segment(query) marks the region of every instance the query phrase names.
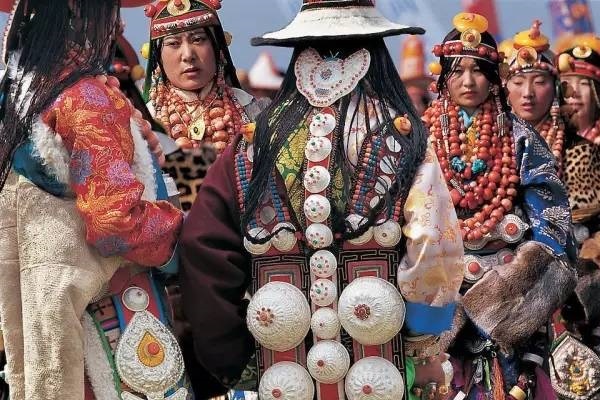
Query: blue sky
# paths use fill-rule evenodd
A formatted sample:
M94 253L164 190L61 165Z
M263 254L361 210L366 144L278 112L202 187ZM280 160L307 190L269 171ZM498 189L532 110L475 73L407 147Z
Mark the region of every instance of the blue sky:
M272 48L255 48L250 46L249 41L251 37L283 27L292 19L302 0L224 0L220 14L224 27L234 35L231 50L236 66L240 68L250 68L260 51L268 50L272 53L278 66L283 69L287 67L290 51L286 49ZM377 0L378 7L388 18L401 23L421 26L427 30L426 37L428 49L434 44L440 42L444 35L450 30L452 17L461 10L461 0ZM543 21L542 31L551 37L550 16L546 0L496 0L500 25L504 35L509 36L530 26L532 20L537 18ZM126 35L137 50L148 38L148 19L143 12L143 8L124 9L123 16L126 22ZM600 0L590 0L595 29L600 30ZM399 58L400 38L389 38L387 42L395 61ZM6 14L0 16L0 24L4 25L6 21Z

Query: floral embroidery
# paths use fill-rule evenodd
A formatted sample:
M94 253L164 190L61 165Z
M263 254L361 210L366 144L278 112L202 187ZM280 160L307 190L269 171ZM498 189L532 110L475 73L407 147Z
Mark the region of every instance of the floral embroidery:
M74 184L79 185L83 185L91 174L91 168L92 156L88 150L83 149L81 150L77 150L72 153L70 164L70 170L71 180Z
M161 265L170 258L178 229L182 221L181 212L163 203L146 202L142 200L143 186L136 178L131 167L135 151L130 125L132 113L124 95L117 89L112 89L94 78L84 78L63 92L43 116L43 120L61 137L66 148L71 149L70 169L72 189L77 198L77 208L85 222L87 241L98 248L102 255L119 254L131 261L146 266Z
M131 185L135 180L134 176L132 172L129 164L123 160L118 160L110 165L107 170L108 174L107 174L110 182L118 186L125 187Z
M115 124L116 121L115 116L113 113L104 113L106 114L102 114L102 120L105 125L111 125Z
M143 232L145 235L152 236L158 238L168 231L172 228L171 224L165 222L164 220L157 216L153 216L148 220L146 224L143 228Z
M110 104L109 100L106 94L97 86L93 85L89 83L82 83L80 90L83 100L94 106L106 107Z
M555 207L550 207L543 210L542 215L547 219L549 223L554 225L559 228L562 232L566 232L570 229L571 223L570 211L567 207L561 206L553 206Z
M405 203L404 215L406 223L403 228L407 251L400 264L397 274L398 284L403 295L407 301L439 306L454 302L454 295L458 290L463 277L463 247L455 211L436 156L431 151L431 145L428 145L429 161L421 163Z
M570 259L575 259L576 249L570 232L571 226L571 220L566 189L558 177L553 157L541 138L537 135L532 134L526 125L517 120L513 126L513 132L515 136L518 164L521 177L521 185L519 189L523 199L522 205L531 226L532 240L538 241L550 248L557 257L567 255Z

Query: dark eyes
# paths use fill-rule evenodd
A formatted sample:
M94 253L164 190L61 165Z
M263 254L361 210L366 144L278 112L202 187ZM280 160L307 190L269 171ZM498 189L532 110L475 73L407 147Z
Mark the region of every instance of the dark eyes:
M208 40L208 37L204 35L200 36L194 36L190 38L190 42L194 44L201 44ZM171 40L169 41L165 41L164 44L166 46L173 47L177 47L181 45L181 41L177 40Z

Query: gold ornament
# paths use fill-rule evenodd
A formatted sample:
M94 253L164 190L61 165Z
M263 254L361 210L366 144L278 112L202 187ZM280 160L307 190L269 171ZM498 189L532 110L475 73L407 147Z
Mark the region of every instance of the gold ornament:
M478 14L472 13L458 13L453 19L453 24L456 29L460 32L464 32L469 29L473 29L479 32L479 33L487 31L488 27L488 20L483 16Z
M225 41L226 41L226 45L229 46L231 45L233 39L233 35L229 32L228 31L224 31Z
M411 130L412 126L412 125L410 121L406 115L400 117L396 117L393 122L396 129L399 133L405 136L409 134Z
M140 52L143 58L147 60L149 59L150 55L150 43L147 42L143 44L141 50L140 48Z
M514 45L517 50L523 47L530 47L534 48L537 52L543 52L549 48L549 39L544 35L540 32L541 21L536 20L532 23L532 27L530 29L522 31L515 35L514 40Z
M438 62L431 62L428 67L429 67L430 72L435 75L440 75L442 71L442 67L440 63Z
M200 141L203 139L206 127L205 128L205 123L203 118L200 118L192 124L189 128L189 132L191 140Z
M481 35L479 31L475 29L471 28L462 32L460 39L462 43L465 47L475 49L481 42Z
M152 334L148 332L146 332L143 337L138 346L137 351L137 355L139 360L144 366L149 367L156 367L162 364L165 358L164 348Z
M243 125L241 131L242 129L243 136L245 140L249 143L253 143L254 139L254 135L256 127L256 124L252 122Z
M511 59L511 57L515 49L514 48L514 41L511 39L504 39L498 46L498 52L504 54L504 61Z
M522 47L518 50L516 60L519 66L523 67L530 66L536 61L538 57L538 53L534 48L529 46L524 46L526 47Z
M572 69L571 65L572 61L572 57L568 54L564 53L559 56L558 61L558 68L561 73L570 72Z
M572 357L571 362L568 366L568 374L569 390L579 396L583 396L589 392L591 388L591 384L590 384L586 366L582 358L575 355Z
M515 385L509 392L509 394L517 400L524 400L527 398L527 394L518 386Z
M140 65L135 65L132 69L130 73L130 76L133 81L137 81L144 78L145 76L145 72L144 68Z
M576 46L573 50L572 52L575 57L582 59L589 57L592 53L592 48L587 46Z
M167 4L167 9L170 15L174 16L178 16L186 13L191 9L191 5L190 0L172 0ZM176 4L177 1L180 4Z
M577 46L584 47L588 47L595 51L600 53L600 38L591 33L586 33L575 36L572 40L572 47Z

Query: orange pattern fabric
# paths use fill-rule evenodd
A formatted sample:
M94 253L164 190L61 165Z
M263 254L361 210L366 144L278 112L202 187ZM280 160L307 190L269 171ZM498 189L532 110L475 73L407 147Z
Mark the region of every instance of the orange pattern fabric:
M103 256L119 255L142 266L160 266L170 259L183 218L182 213L166 201L149 202L141 199L145 187L136 177L132 169L135 150L130 124L132 107L120 90L93 78L84 78L62 93L43 115L43 121L60 136L65 147L70 155L70 187L76 196L77 207L85 223L87 242L98 249Z

